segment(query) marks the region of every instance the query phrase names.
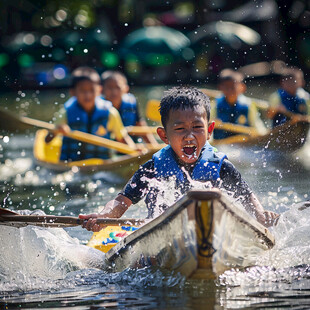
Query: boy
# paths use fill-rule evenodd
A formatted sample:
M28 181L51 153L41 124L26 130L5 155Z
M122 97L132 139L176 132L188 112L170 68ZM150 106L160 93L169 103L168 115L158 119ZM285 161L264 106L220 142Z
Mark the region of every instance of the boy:
M216 153L207 141L210 137L214 128L214 122L209 122L210 116L210 105L209 98L196 88L175 87L169 90L161 100L160 111L163 127L159 127L157 132L162 141L169 145L153 155L153 158L140 167L132 178L114 200L108 202L103 210L98 214L80 215L80 218L87 220L83 226L89 230L97 231L101 229L96 222L97 217L110 217L119 218L131 205L146 197L146 202L149 213L148 217L154 217L155 208L162 212L192 187L193 181L197 183L209 181L215 186L223 188L234 193L234 197L243 197L243 201L247 210L256 216L257 220L265 225L271 225L277 214L265 211L237 170L226 158L224 154ZM175 196L169 195L172 199L167 205L162 198L161 186L165 192L167 181L175 187Z
M300 69L296 68L287 68L281 75L280 84L280 88L274 93L270 96L269 101L270 107L268 111L268 117L272 119L273 123L273 128L286 122L288 117L293 114L306 115L310 113L310 95L302 88L305 86L305 82L303 73Z
M138 108L137 102L135 96L129 92L129 88L127 79L123 73L116 71L106 71L101 75L102 83L102 94L105 99L112 102L113 106L118 110L122 119L124 126L145 126L147 125L144 119L140 115ZM156 140L152 134L147 134L144 139L148 143L157 144Z
M108 139L112 137L119 141L124 141L135 149L135 144L128 135L122 123L121 119L117 110L113 107L111 103L99 97L101 92L100 77L96 71L87 67L80 67L72 72L72 85L70 92L72 96L65 104L56 117L56 122L57 130L53 133L48 134L45 140L47 143L51 141L57 133L64 134L68 133L71 129L86 132L104 137ZM90 158L101 158L105 159L110 157L109 149L91 144L83 143L73 139L63 137L62 149L60 159L67 161L75 161Z
M254 127L259 133L263 134L267 131L259 116L255 105L250 98L245 97L243 94L246 90L246 86L244 82L244 78L243 74L229 69L226 69L220 72L218 87L223 94L223 96L216 99L215 109L212 110L212 119L219 119L223 122L225 122L247 126ZM222 139L234 135L234 133L216 129L214 132L214 139Z

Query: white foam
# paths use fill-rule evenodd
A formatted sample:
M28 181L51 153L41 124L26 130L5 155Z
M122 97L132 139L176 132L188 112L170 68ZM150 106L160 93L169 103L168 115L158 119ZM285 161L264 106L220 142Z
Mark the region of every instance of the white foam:
M25 290L35 287L42 282L54 281L58 279L63 279L65 275L72 271L85 268L103 268L104 253L80 244L78 239L72 238L62 229L56 228L48 229L31 226L18 229L11 227L0 226L0 246L1 250L0 261L0 291L10 290L12 285L18 289Z

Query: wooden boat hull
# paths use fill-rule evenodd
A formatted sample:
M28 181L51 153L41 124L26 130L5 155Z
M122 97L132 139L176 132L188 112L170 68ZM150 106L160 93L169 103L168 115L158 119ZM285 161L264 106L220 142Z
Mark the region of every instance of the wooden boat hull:
M158 266L162 268L179 272L187 277L208 277L234 267L244 267L253 265L260 254L274 245L274 239L270 232L241 208L230 202L229 197L215 189L202 191L191 191L185 196L161 215L148 223L122 240L106 253L106 264L109 271L121 271L127 268L139 268L152 265Z
M143 154L134 156L132 155L124 155L116 156L110 159L103 159L95 158L78 161L68 162L60 161L60 156L62 143L62 139L60 136L56 136L48 145L44 140L47 133L47 130L38 130L34 142L34 156L38 164L54 171L62 172L74 169L84 173L92 173L100 171L107 171L115 173L127 179L132 176L139 166L149 160L158 149L154 149L150 150Z
M214 140L212 142L213 145L235 145L245 147L250 147L263 148L269 150L273 150L285 152L293 152L299 149L305 144L307 136L310 126L310 122L306 121L289 121L282 125L278 126L274 128L268 133L264 135L259 136L241 135L237 135L229 137L224 139Z

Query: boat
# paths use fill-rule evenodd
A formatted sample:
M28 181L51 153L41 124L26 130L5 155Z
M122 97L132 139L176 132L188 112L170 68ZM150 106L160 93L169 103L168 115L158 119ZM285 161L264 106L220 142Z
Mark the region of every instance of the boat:
M130 268L142 268L148 266L155 266L172 271L178 272L189 278L209 278L218 275L231 268L242 268L254 265L257 259L261 254L274 246L275 242L274 237L268 229L259 223L241 207L231 200L229 196L218 189L211 189L207 190L190 191L172 206L159 216L139 228L133 227L132 231L127 227L117 227L116 232L109 226L99 233L95 233L87 245L105 252L105 261L106 271L117 272Z
M256 134L254 135L239 134L222 139L213 139L212 145L216 146L221 145L234 145L242 147L253 147L262 149L279 151L284 152L293 152L301 148L305 144L310 126L310 121L306 120L291 120L268 131L269 132L263 135Z
M149 160L152 156L161 146L156 146L151 148L140 154L134 155L116 155L109 159L94 158L77 161L68 162L62 161L60 159L62 140L61 136L56 136L50 143L45 143L45 138L48 132L47 130L41 129L36 132L33 151L35 160L39 165L58 172L64 172L69 170L78 171L85 173L92 173L100 171L106 171L115 173L124 178L127 179L132 176L139 166Z
M221 129L235 134L235 135L222 139L212 139L211 144L215 146L226 145L235 145L239 147L250 147L269 150L274 150L282 152L293 152L301 148L305 144L310 126L310 121L309 117L296 115L288 113L291 120L270 130L265 134L259 134L255 128L231 123L225 123L218 119L215 120L215 129ZM149 119L153 121L160 122L161 118L158 110L160 103L158 100L150 100L147 105L146 112ZM254 98L251 98L257 107L262 110L266 110L268 108L268 104L266 101ZM205 93L212 98L219 96L222 93L216 90L204 89L200 89ZM155 133L156 128L153 128L153 133ZM149 130L151 133L151 126Z

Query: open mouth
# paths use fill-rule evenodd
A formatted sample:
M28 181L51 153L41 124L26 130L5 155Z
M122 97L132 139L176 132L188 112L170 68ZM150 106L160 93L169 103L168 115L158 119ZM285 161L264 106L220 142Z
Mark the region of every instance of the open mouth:
M190 155L189 156L194 154L196 152L197 148L195 145L187 145L183 147L183 151L186 155Z

